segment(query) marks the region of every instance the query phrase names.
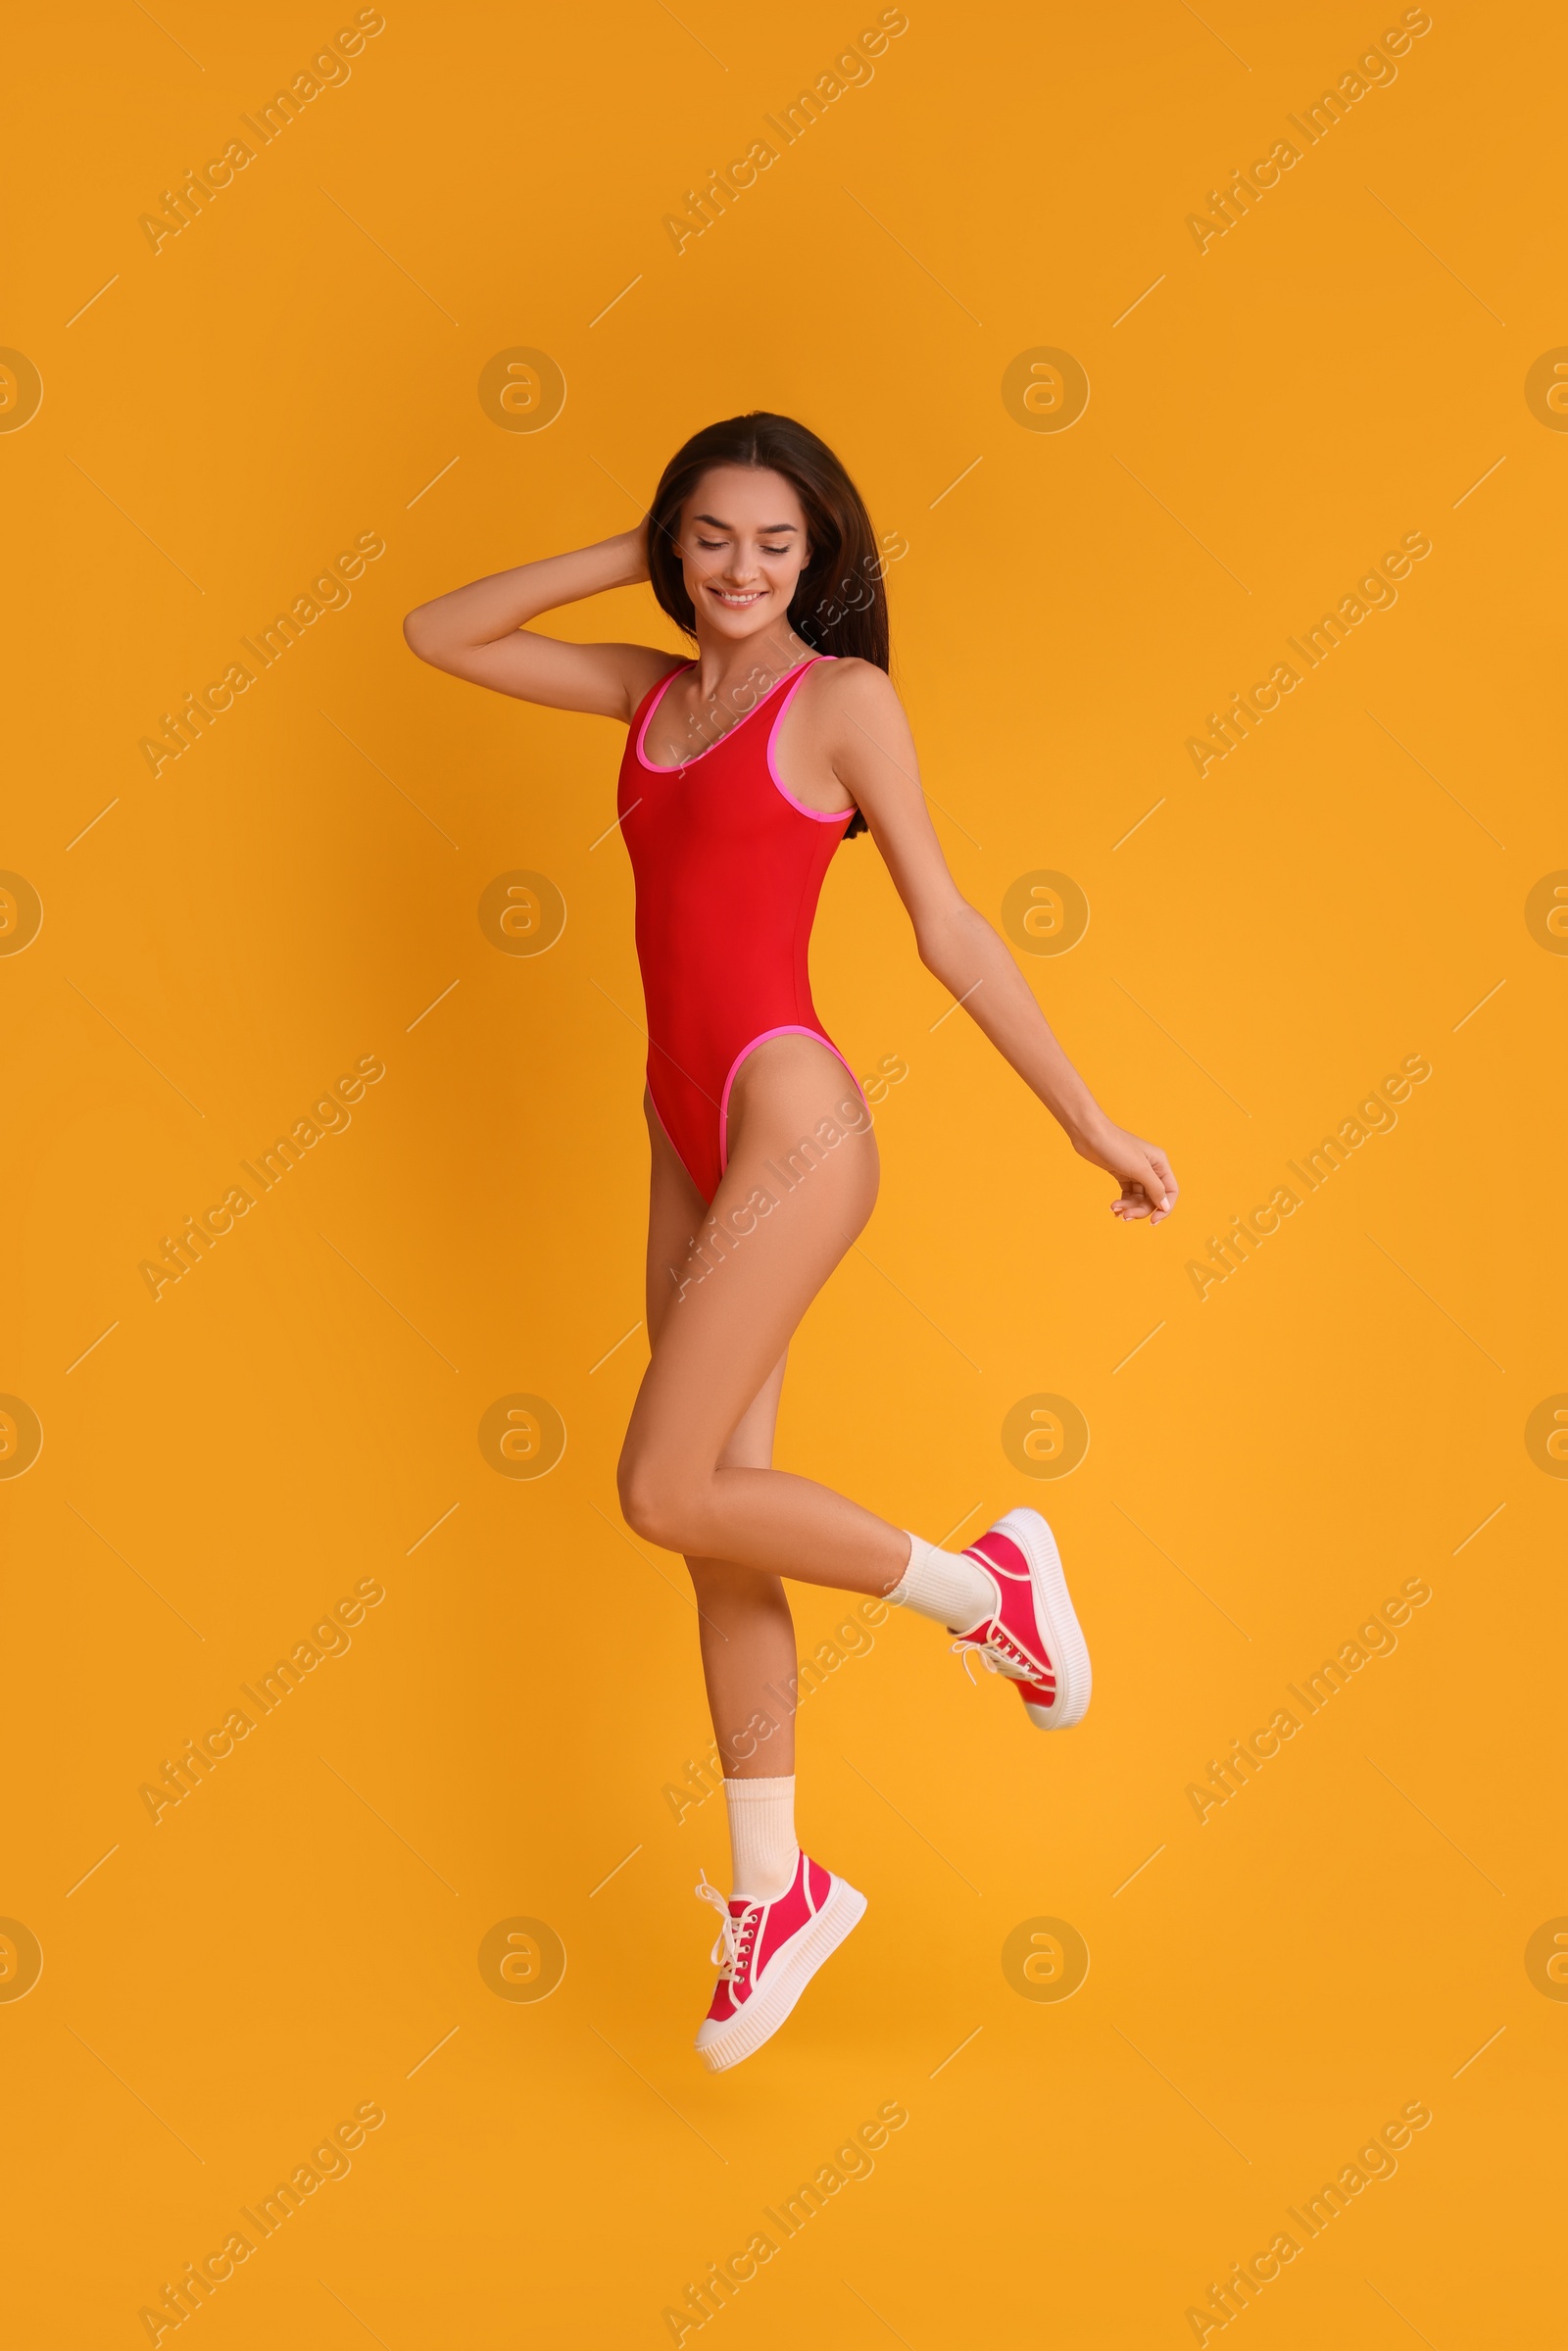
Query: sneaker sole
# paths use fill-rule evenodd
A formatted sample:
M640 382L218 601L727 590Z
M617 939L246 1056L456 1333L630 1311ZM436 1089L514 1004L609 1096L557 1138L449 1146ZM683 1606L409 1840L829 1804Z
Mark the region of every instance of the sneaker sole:
M1041 1514L1026 1506L1010 1510L998 1524L996 1532L1011 1539L1029 1561L1036 1604L1056 1670L1056 1702L1049 1709L1024 1701L1032 1725L1044 1731L1070 1728L1081 1722L1089 1707L1092 1691L1092 1671L1087 1643L1072 1605L1054 1534Z
M711 2072L726 2071L758 2051L785 2023L813 1976L859 1923L867 1907L866 1896L835 1877L828 1898L808 1929L804 1930L786 1960L776 1965L740 2013L709 2040L696 2042L697 2054Z

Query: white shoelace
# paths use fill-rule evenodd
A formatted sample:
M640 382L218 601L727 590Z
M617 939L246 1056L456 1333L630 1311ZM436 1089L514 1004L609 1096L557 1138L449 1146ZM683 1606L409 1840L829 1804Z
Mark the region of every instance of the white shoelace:
M730 1981L741 1969L762 1909L760 1904L748 1904L739 1920L735 1918L725 1897L708 1882L705 1871L695 1890L697 1896L710 1902L719 1913L722 1923L719 1935L710 1953L710 1962L718 1967L721 1980Z
M1004 1675L1010 1679L1038 1683L1043 1679L1041 1671L994 1619L983 1643L961 1639L952 1642L952 1651L963 1655L967 1675L969 1657L976 1654L987 1672Z

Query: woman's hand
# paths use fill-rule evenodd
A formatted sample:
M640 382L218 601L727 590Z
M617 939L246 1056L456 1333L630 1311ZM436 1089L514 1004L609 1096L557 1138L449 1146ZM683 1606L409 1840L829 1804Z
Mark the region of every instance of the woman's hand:
M1111 1203L1111 1213L1125 1222L1147 1217L1152 1227L1168 1216L1180 1194L1165 1151L1105 1120L1074 1142L1079 1153L1113 1176L1121 1186L1121 1197Z

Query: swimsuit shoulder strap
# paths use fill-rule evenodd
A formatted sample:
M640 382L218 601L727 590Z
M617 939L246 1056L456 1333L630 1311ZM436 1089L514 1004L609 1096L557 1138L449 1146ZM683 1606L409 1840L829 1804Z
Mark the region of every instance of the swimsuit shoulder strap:
M640 752L646 726L672 680L683 670L695 667L695 662L689 660L676 661L649 690L633 712L629 722L629 730L635 735Z
M777 705L769 736L770 745L789 706L809 673L819 662L836 661L837 657L813 653L788 678L784 692Z

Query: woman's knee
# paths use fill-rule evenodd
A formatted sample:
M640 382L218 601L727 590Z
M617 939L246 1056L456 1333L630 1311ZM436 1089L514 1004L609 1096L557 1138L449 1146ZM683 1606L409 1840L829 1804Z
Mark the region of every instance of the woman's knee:
M628 1447L622 1455L616 1477L623 1516L633 1532L657 1545L677 1552L701 1547L698 1540L700 1492L697 1482L689 1474L648 1452Z

